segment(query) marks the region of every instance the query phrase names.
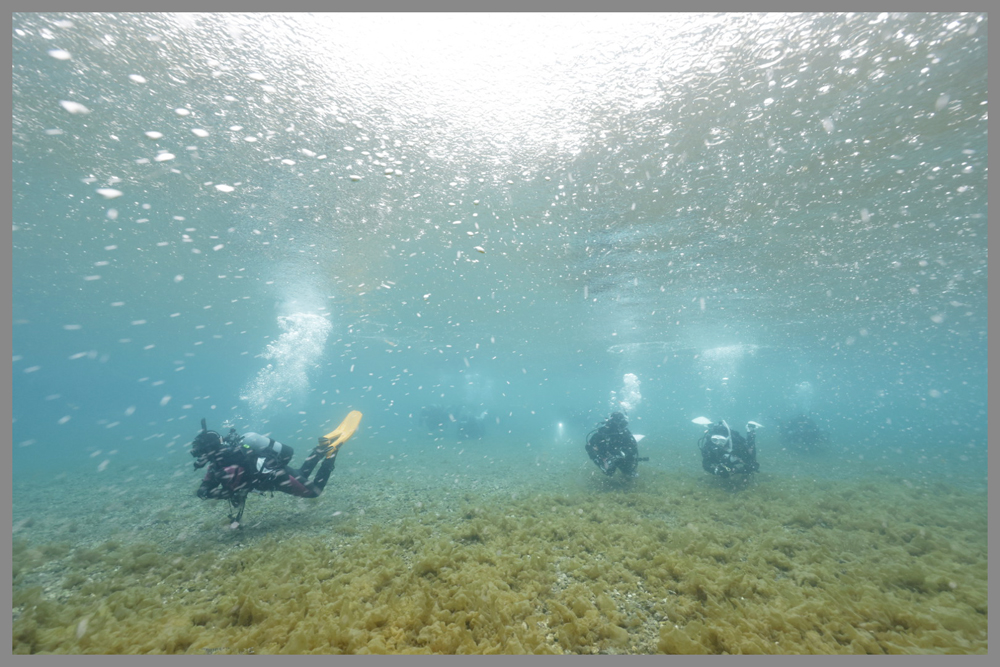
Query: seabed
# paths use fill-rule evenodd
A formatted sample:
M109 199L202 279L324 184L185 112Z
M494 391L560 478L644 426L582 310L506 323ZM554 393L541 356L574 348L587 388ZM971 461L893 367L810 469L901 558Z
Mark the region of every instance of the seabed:
M356 448L342 454L327 492L319 499L250 496L242 528L230 530L225 503L199 501L193 494L200 478L178 454L159 470L122 464L85 479L69 475L47 486L23 477L14 483L13 652L87 654L262 654L433 653L634 654L665 653L898 654L987 652L987 509L985 481L941 474L932 461L906 471L888 462L831 465L834 458L807 460L760 456L762 471L748 484L722 482L701 472L690 445L642 450L652 458L635 481L603 478L579 447L502 449L510 444L498 438L471 443L420 442L403 455Z

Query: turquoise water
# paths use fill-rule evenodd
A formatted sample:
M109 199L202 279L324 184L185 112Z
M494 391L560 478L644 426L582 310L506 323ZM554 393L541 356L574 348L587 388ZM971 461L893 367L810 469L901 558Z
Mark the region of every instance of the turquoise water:
M789 473L814 465L779 439L781 421L805 412L827 433L830 462L872 460L928 478L946 474L984 487L987 435L987 23L985 14L518 16L14 14L13 22L13 466L16 479L60 472L85 478L143 466L196 479L186 447L204 416L211 427L266 432L302 452L353 408L365 414L358 442L384 457L433 438L456 450L466 446L453 424L429 437L418 416L432 404L482 414L490 441L552 452L549 476L580 476L584 434L622 400L626 373L639 380L627 412L654 465L700 467L694 452L695 417L761 422L761 465Z

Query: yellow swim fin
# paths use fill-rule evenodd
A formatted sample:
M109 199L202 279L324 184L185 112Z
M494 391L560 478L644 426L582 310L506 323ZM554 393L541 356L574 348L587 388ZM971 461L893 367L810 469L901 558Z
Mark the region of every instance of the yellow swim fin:
M356 410L350 412L346 418L331 432L319 438L319 444L327 446L326 459L334 456L341 445L345 443L354 433L358 427L362 417L362 413Z

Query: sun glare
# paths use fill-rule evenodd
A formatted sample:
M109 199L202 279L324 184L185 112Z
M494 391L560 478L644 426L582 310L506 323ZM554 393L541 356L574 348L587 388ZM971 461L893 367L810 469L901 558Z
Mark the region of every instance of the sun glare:
M703 56L692 49L679 50L665 62L661 61L663 49L679 32L690 36L702 21L714 20L701 15L645 14L389 14L263 15L267 28L257 28L274 53L294 47L314 55L314 61L332 80L349 82L403 123L446 123L457 132L486 137L498 145L526 139L557 145L572 153L584 135L590 110L608 106L609 102L626 108L655 100L660 79L689 67L692 61Z

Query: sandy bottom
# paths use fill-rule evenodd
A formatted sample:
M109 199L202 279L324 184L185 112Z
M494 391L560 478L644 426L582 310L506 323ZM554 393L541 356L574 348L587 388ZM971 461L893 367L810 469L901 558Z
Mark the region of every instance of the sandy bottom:
M987 500L984 471L964 477L927 461L907 471L892 461L843 461L834 456L761 458L762 470L749 485L726 483L703 474L688 447L655 451L634 482L600 476L580 448L510 447L501 441L458 444L426 441L399 451L350 444L321 499L250 496L242 528L230 530L225 503L199 501L194 495L200 476L178 457L159 467L111 466L99 474L47 476L14 475L13 653L575 653L987 653Z

